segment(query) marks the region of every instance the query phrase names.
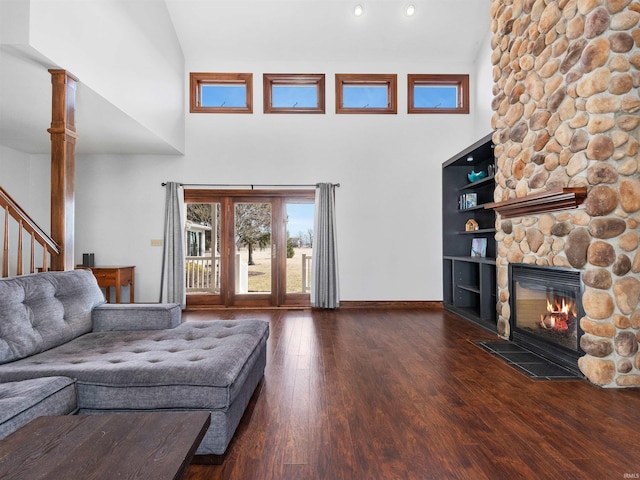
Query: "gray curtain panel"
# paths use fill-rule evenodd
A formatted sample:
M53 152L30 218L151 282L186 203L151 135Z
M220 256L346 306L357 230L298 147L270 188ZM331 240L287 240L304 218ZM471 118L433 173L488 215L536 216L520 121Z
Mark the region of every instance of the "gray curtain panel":
M184 309L186 305L185 270L184 230L184 200L182 186L175 182L167 182L166 188L165 218L163 248L162 272L160 292L160 302L178 303Z
M339 308L339 296L338 261L336 229L335 206L335 184L321 183L316 186L314 236L312 266L311 306L317 308L334 309Z

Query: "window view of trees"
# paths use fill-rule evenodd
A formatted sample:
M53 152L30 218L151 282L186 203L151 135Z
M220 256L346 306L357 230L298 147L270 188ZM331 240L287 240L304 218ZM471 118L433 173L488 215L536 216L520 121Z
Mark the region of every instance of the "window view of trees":
M236 244L238 248L244 247L248 248L249 265L254 265L253 253L256 248L261 249L267 248L271 242L271 205L264 203L241 203L236 205L236 220L235 224ZM187 208L187 222L211 228L213 224L211 204L202 204L188 203ZM211 248L211 231L206 231L204 250L208 252ZM215 224L217 229L216 236L219 237L220 220L219 215L219 209L217 209L217 220Z
M238 247L246 246L248 250L248 265L255 265L253 254L255 248L263 249L270 246L271 240L271 205L267 203L241 203L236 205L235 225L236 229L236 243Z
M186 205L187 215L187 221L193 222L195 224L211 228L212 226L212 204L193 204L191 203ZM205 241L204 250L208 252L211 248L211 230L205 233ZM219 236L219 226L218 229L216 236ZM219 215L219 209L216 209L218 217ZM219 218L215 225L219 225Z

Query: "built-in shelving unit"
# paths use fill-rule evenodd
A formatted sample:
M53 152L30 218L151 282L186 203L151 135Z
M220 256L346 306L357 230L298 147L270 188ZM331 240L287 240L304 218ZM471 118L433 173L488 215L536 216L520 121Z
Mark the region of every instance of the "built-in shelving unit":
M495 212L484 207L493 202L495 183L493 172L495 168L495 159L493 150L492 135L488 134L477 142L457 154L442 164L443 216L443 292L444 308L495 332L496 314L496 271ZM487 241L485 256L472 256L472 244L474 239ZM471 171L487 173L485 177L474 182L469 182L468 175ZM465 227L470 220L477 223L477 229L469 231Z

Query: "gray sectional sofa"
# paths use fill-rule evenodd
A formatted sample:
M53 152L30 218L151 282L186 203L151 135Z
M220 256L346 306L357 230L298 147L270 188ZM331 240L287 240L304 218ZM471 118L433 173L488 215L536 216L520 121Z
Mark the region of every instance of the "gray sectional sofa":
M177 411L202 410L211 412L211 424L197 451L197 455L223 455L256 387L263 377L266 360L266 343L269 333L268 323L260 320L181 322L181 310L176 304L105 304L103 294L90 271L79 270L66 272L49 272L0 280L0 439L39 415L122 413L146 411Z

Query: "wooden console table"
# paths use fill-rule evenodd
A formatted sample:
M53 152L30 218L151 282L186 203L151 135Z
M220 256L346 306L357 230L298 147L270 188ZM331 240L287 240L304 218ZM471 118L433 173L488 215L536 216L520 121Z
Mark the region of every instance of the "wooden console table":
M99 480L144 478L158 480L174 480L182 478L184 472L206 432L210 422L210 412L148 412L134 413L90 415L46 416L39 417L0 441L0 479L91 479Z
M79 266L76 268L82 268L91 269L100 287L106 289L106 299L110 304L110 288L114 286L116 296L115 303L120 303L121 291L121 286L130 286L130 303L134 303L134 298L135 278L134 272L135 266L99 266L87 267Z

